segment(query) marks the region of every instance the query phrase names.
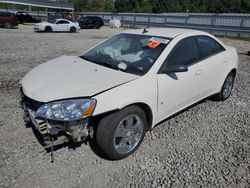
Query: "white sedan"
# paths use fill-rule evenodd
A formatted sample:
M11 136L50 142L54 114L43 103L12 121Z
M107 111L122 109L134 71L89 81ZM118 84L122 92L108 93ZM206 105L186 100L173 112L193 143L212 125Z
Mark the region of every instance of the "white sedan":
M75 32L80 30L79 23L77 22L72 22L68 20L64 19L55 19L57 20L53 20L50 22L42 22L34 25L34 31L40 32L38 31L51 32Z
M170 28L151 28L126 31L112 37L78 57L74 56L63 56L40 65L29 72L21 81L24 108L35 126L47 140L53 140L60 136L65 135L79 142L89 137L94 138L100 149L111 159L122 159L133 153L141 143L147 130L149 130L167 118L203 99L211 96L217 100L224 100L228 98L232 91L237 70L238 56L235 48L226 45L208 33L194 30Z

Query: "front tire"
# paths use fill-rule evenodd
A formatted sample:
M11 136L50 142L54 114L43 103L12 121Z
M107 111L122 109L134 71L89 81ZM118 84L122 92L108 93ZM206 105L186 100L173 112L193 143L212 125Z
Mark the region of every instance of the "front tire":
M50 26L46 26L45 28L45 32L52 32L52 28Z
M145 114L143 110L137 106L131 106L125 108L118 112L112 114L105 117L101 120L97 129L96 138L97 144L99 147L108 158L115 160L122 159L130 155L137 150L143 139L145 134L145 128L147 123Z
M214 99L218 101L222 101L226 100L230 96L233 89L235 78L235 74L232 70L227 76L225 80L219 93L214 96Z

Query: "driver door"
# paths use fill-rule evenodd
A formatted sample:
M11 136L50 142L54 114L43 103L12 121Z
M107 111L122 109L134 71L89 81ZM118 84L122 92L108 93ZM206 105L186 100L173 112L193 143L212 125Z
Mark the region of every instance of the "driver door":
M199 85L200 79L200 66L198 62L198 54L196 46L194 39L191 37L182 40L178 42L169 55L163 64L157 76L158 88L158 119L159 121L164 119L192 104L196 102L198 94L200 89ZM184 72L180 72L164 73L169 68L177 65L182 65L187 66L188 70Z

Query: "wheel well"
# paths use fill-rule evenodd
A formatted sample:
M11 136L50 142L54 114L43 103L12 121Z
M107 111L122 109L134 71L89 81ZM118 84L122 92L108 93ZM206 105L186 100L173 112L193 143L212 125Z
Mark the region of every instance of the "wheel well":
M71 26L70 29L71 32L76 32L76 27L75 26Z
M153 115L151 109L147 104L143 103L135 103L124 107L125 108L129 106L137 106L141 108L144 112L146 116L147 124L146 130L150 130L152 127ZM100 114L96 116L92 119L91 120L91 125L89 126L93 126L95 130L96 129L98 124L99 124L100 120L106 116L119 111L119 109L117 109L101 114Z
M145 129L150 130L152 126L153 116L151 108L146 104L144 103L135 103L128 106L137 106L141 108L144 112L146 116L147 122L147 128Z
M52 27L50 26L45 26L45 30L49 29L48 28L52 30Z
M235 68L231 70L234 74L235 76L236 74L236 69Z

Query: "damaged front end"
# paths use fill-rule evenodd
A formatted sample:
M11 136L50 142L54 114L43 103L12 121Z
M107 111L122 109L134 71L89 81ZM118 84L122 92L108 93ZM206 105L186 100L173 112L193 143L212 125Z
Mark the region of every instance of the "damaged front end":
M52 163L53 161L53 150L54 146L62 144L71 140L78 142L84 141L85 139L89 137L93 138L93 129L89 125L89 121L94 110L96 105L96 99L73 99L57 101L49 103L42 103L34 100L24 95L21 90L21 105L24 110L27 114L30 120L35 127L40 133L42 135L43 141L45 144L45 148L51 148Z

